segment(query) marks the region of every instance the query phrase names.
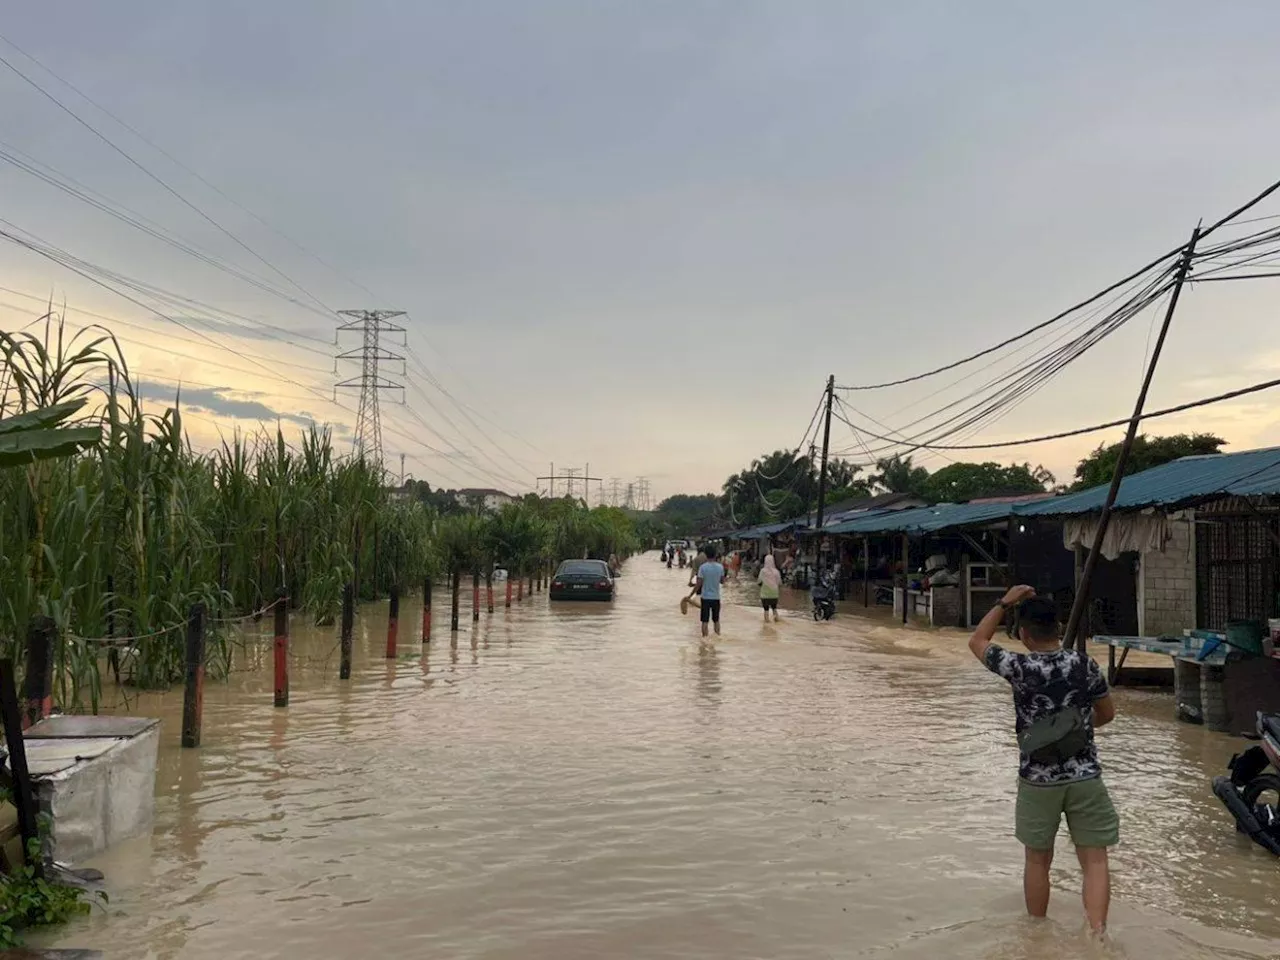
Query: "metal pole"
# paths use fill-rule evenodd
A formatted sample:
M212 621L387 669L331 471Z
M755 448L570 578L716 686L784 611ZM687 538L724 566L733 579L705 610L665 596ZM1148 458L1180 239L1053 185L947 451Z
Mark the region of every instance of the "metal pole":
M902 608L902 622L905 626L908 622L908 599L910 579L909 572L909 535L904 533L902 537L902 557L903 579Z
M1180 260L1170 301L1144 377L1131 419L1116 463L1111 482L1097 525L1092 546L1086 558L1063 638L1064 646L1070 647L1074 642L1082 653L1086 648L1086 638L1079 628L1094 573L1130 453L1140 421L1146 398L1183 285L1189 272L1195 247L1199 238L1200 226L1196 226Z

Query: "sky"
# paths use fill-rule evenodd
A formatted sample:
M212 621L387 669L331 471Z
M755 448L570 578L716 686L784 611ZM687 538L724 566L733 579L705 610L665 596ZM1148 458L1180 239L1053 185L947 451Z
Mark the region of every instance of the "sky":
M0 229L46 243L187 301L122 296L20 246L0 239L0 329L20 327L53 301L73 325L101 322L117 333L149 404L160 410L180 385L192 444L208 448L233 431L328 423L349 450L357 397L332 385L360 373L348 363L334 376L336 309L402 309L409 364L382 372L411 388L381 398L389 465L437 485L533 489L554 463L606 479L649 477L654 496L714 490L755 456L799 444L829 374L845 386L906 377L958 359L1041 322L1179 244L1280 177L1280 60L1274 56L1280 5L1242 0L1210 5L1176 0L1078 3L629 0L420 2L85 0L13 6L0 23L0 35L111 113L106 114L1 40L0 54L101 133L101 137L0 64ZM1154 409L1279 376L1274 280L1190 285L1175 315L1148 402ZM1125 326L971 440L1006 441L1128 416L1151 341L1153 308ZM860 415L897 429L1002 372L998 356L910 385L846 395ZM1280 443L1276 394L1261 394L1150 423L1148 431L1215 430L1236 450ZM963 457L1042 464L1065 480L1082 454L1123 434L1117 431ZM184 243L184 252L34 177L13 158L71 180ZM859 461L878 443L835 422L830 446ZM919 450L915 458L933 469L963 455ZM1280 201L1252 215L1280 215Z

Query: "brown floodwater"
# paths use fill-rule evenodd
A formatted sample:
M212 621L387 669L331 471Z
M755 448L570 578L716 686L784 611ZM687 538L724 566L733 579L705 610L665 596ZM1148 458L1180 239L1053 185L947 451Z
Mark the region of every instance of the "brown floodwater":
M695 617L678 614L685 576L649 555L630 560L611 606L549 605L545 593L470 623L450 643L445 595L436 596L436 636L426 652L416 640L419 606L404 603L399 660L384 660L386 602L359 611L353 679L339 682L335 631L293 623L292 701L288 709L273 709L268 637L253 633L231 679L207 687L202 748L178 748L181 690L143 696L122 709L163 718L154 830L93 862L106 872L111 904L39 941L46 945L99 947L112 958L354 957L525 958L864 958L1273 957L1280 954L1276 859L1238 837L1208 786L1239 742L1174 721L1170 693L1118 691L1120 717L1099 735L1106 775L1122 817L1123 842L1115 853L1111 943L1098 947L1082 934L1077 866L1064 838L1059 849L1051 918L1038 924L1021 915L1021 851L1012 836L1015 754L1008 689L969 657L960 634L910 631L845 612L831 623L814 624L799 596L778 625L763 625L745 587L727 586L724 637L700 643Z

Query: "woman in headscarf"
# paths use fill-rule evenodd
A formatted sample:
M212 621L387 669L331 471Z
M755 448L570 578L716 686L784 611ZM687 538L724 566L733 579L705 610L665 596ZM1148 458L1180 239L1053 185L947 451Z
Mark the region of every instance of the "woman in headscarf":
M764 620L768 622L771 612L774 623L778 620L778 604L782 579L781 572L777 569L773 554L769 554L765 557L763 566L757 579L760 586L760 598L763 611Z

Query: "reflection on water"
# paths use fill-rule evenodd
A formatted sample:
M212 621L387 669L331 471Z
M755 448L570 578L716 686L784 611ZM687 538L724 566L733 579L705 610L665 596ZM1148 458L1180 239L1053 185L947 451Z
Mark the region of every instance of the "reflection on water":
M1102 948L1082 936L1075 862L1065 844L1054 870L1058 888L1048 922L1034 923L1021 914L1019 849L1012 837L1014 752L1008 691L969 657L960 637L910 633L850 614L816 625L797 602L778 625L763 624L746 591L727 586L724 637L701 641L696 617L677 612L688 577L648 556L629 562L614 605L549 606L544 593L434 640L428 651L402 637L400 660L384 661L385 604L360 611L352 681L338 682L333 631L294 626L291 706L273 709L270 670L244 670L207 689L203 748L178 749L181 691L144 696L128 709L164 718L154 832L100 857L112 894L111 907L57 934L55 944L102 946L110 957L340 957L364 955L512 958L857 956L875 958L1262 957L1280 955L1275 859L1237 838L1207 786L1237 745L1231 739L1174 722L1168 693L1119 691L1120 717L1100 737L1108 778L1123 819L1123 843L1116 853L1112 943ZM406 602L401 622L417 623L417 611Z

